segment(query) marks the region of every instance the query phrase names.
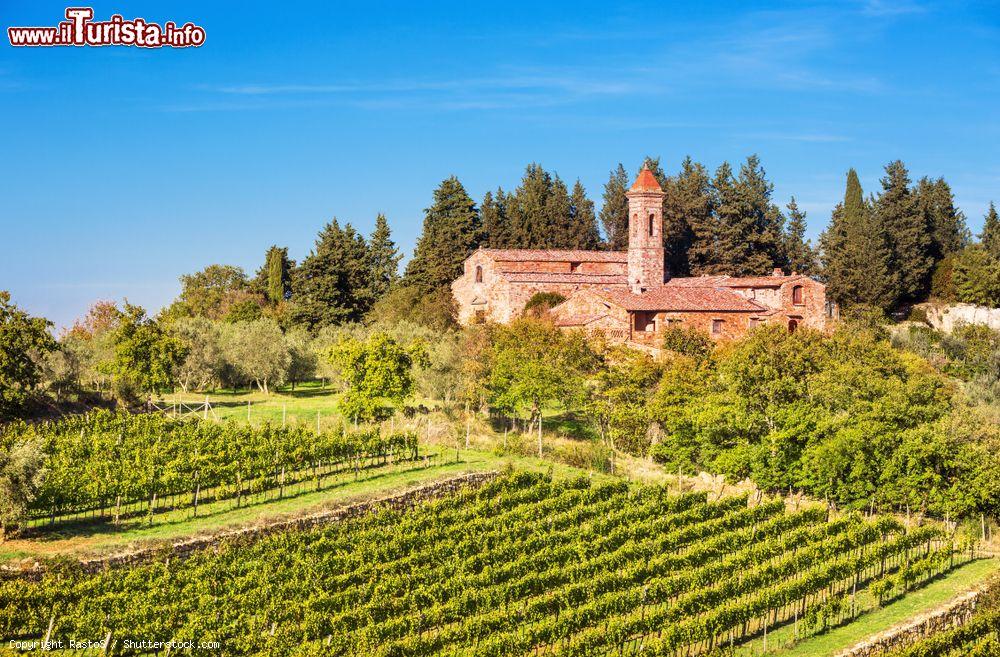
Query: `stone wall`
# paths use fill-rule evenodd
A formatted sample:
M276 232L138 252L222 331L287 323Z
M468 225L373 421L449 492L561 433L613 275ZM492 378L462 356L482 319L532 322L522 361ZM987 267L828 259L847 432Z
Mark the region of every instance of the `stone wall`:
M1000 308L994 308L982 307L969 304L961 304L943 305L931 303L925 303L914 306L925 311L928 321L933 328L948 333L953 331L957 323L962 322L970 324L984 324L995 330L1000 330Z
M913 619L867 639L837 654L836 657L877 657L887 655L892 651L904 648L934 633L947 630L965 623L970 619L986 589L980 588L965 593L955 598L941 608Z
M183 557L200 550L251 543L270 535L286 531L304 530L360 516L382 509L408 510L422 502L451 494L463 488L476 488L500 475L495 472L473 473L416 488L402 493L296 518L281 520L266 524L222 532L209 536L197 537L164 546L146 549L131 553L80 561L84 572L93 573L109 569L135 565L148 562L158 557ZM36 563L34 567L27 569L16 569L5 566L0 567L0 577L5 579L18 578L39 579L44 572L44 567Z

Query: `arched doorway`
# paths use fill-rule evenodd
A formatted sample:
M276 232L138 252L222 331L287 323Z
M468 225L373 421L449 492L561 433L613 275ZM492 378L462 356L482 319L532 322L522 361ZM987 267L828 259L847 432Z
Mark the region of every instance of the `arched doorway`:
M796 330L798 325L798 320L794 319L790 319L788 323L788 332L793 334Z

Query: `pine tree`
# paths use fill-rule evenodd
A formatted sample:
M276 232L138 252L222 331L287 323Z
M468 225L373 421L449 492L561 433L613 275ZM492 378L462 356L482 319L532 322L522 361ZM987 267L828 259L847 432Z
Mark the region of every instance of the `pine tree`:
M391 238L391 232L384 214L378 213L376 220L376 224L368 242L368 255L370 275L369 293L373 302L384 296L399 279L398 267L402 256Z
M731 167L727 162L723 162L717 169L711 184L712 202L715 218L715 243L713 260L708 266L701 268L700 274L718 274L741 275L735 271L736 264L745 260L748 249L746 237L740 229L740 219L742 204Z
M787 206L788 214L788 221L784 243L785 256L788 268L793 272L804 274L812 274L815 269L815 254L809 242L805 237L806 225L806 213L800 210L793 196Z
M449 284L462 273L463 262L481 242L481 227L479 214L475 205L458 179L453 176L443 181L434 193L434 202L425 212L422 233L416 245L413 257L407 265L403 281L408 285L416 285L431 289Z
M947 182L942 178L933 181L924 176L918 182L915 192L916 201L919 211L924 215L926 224L931 228L932 254L935 263L946 256L956 253L966 246L969 240L969 234L964 214L956 208L952 191Z
M507 212L507 195L502 188L498 188L495 195L490 192L487 192L480 207L483 235L483 245L491 248L512 248L513 244L510 221Z
M626 195L629 184L628 176L623 165L619 163L616 169L611 171L608 181L604 187L602 207L600 213L600 221L604 231L605 239L605 248L614 251L622 251L628 248L628 203Z
M541 222L535 222L534 227L538 234L533 243L533 248L542 248L559 249L572 248L574 237L574 229L572 225L572 208L569 194L566 184L556 175L550 177L550 186L544 202L544 213Z
M549 241L549 211L547 206L552 187L552 178L540 165L533 163L527 166L520 185L516 189L509 197L507 206L511 227L511 247L516 248L546 248Z
M928 217L921 211L911 190L909 175L904 164L897 160L885 166L886 175L881 179L882 190L875 203L876 218L884 227L887 234L892 255L891 266L898 274L897 301L915 301L924 298L929 291L931 276L935 262L933 252L932 226L928 222Z
M295 271L292 278L294 305L292 312L293 321L314 330L330 325L359 320L367 312L374 300L371 295L369 252L364 238L348 223L342 229L336 217L320 231L313 250Z
M578 178L574 185L570 199L572 221L570 233L571 238L570 247L576 249L593 250L598 248L600 243L600 237L595 214L594 203L587 196L581 181Z
M1000 260L1000 217L992 201L985 217L982 233L980 235L980 242L987 252L996 260Z
M664 187L664 243L669 274L674 277L704 274L712 270L717 260L717 228L713 208L711 184L708 173L702 164L693 162L689 156L682 163L680 172L674 177L668 178Z
M892 307L895 301L896 278L891 267L892 257L884 227L876 220L870 207L864 201L862 189L855 170L851 169L848 174L844 201L833 210L830 224L821 237L822 258L828 295L831 299L844 306L863 304L885 309Z

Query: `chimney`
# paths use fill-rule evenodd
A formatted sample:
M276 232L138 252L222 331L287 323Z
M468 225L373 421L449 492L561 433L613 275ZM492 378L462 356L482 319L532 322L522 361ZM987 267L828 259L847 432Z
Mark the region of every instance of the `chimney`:
M778 277L784 276L783 272L781 268L774 268L771 276Z

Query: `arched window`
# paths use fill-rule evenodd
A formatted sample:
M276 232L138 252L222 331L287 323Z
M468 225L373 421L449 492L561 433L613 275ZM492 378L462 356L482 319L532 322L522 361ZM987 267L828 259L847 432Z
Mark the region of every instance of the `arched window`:
M788 323L788 332L793 334L796 330L798 325L798 321L794 319L790 319Z
M804 305L803 296L803 286L799 285L795 285L792 290L792 300L794 305Z
M483 283L483 271L481 265L477 265L475 272L475 283Z
M634 214L632 222L630 223L630 227L633 234L638 235L638 214Z
M649 218L649 224L648 226L649 236L654 236L654 230L655 214L650 213Z

